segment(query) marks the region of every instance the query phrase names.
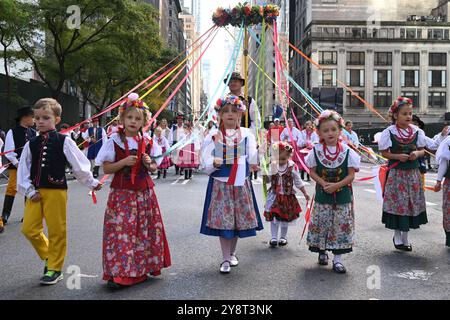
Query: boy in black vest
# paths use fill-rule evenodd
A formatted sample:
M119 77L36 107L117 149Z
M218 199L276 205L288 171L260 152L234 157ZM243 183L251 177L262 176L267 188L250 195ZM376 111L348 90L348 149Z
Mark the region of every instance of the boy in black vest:
M65 169L67 162L71 165L75 176L82 184L95 190L99 190L101 186L98 180L94 179L90 169L90 162L77 146L74 141L65 135L56 132L55 127L61 120L62 107L55 99L46 98L38 101L34 107L35 120L39 135L27 142L23 150L18 169L17 182L18 192L27 197L25 208L22 232L31 243L41 259L45 261L44 275L41 279L42 284L54 284L63 279L62 270L66 253L66 218L67 196L67 185L65 173ZM43 231L43 220L45 218L49 236L48 240Z
M8 167L9 176L8 185L5 194L2 216L3 223L7 224L10 216L17 191L16 189L17 169L24 145L27 141L36 136L36 131L31 128L34 124L33 111L31 107L19 108L16 120L16 126L8 131L7 135L6 135L4 151L7 152L6 157L10 163Z

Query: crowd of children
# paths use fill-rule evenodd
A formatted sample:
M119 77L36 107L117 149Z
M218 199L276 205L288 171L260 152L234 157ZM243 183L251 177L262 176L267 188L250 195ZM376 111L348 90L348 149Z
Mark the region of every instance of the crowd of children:
M241 95L229 94L217 101L218 127L210 120L206 128L186 122L181 115L171 128L164 119L150 136L145 130L150 118L149 108L134 92L121 103L117 120L106 130L99 125L99 118L94 118L92 127L75 128L72 132L56 132L56 126L61 122L62 108L55 99L41 99L31 108L19 109L16 126L6 135L5 150L9 162L9 182L5 197L0 229L8 222L16 192L26 197L22 231L45 265L41 284L55 284L63 278L63 267L66 251L67 165L82 184L95 191L102 189L102 183L96 179L102 166L104 173L113 175L104 217L103 238L103 278L111 288L117 289L145 281L149 275L160 275L162 269L171 266L171 257L162 217L151 174L157 172L157 179L166 178L168 168L175 166L176 174L184 174L186 179L191 179L193 171L201 167L209 176L200 228L200 234L218 237L222 256L219 266L220 273L226 274L239 264L237 253L238 239L256 236L263 226L251 179L253 173L260 170L258 144L249 121L248 102ZM352 252L355 232L354 194L352 183L360 167L359 144L350 121L346 122L336 111L325 110L314 122L306 122L303 130L296 129L293 119L288 119L288 127L272 126L270 137L269 187L263 215L270 224L270 247L286 246L288 229L300 216L302 202L309 203L311 197L306 190L304 179L315 181L314 195L306 242L309 250L317 254L319 265L329 265L328 251L333 253L332 270L337 273L346 273L342 255ZM398 251L413 251L408 236L410 229L417 229L428 222L423 179L420 170L420 161L426 154L426 147L437 149L436 157L439 167L435 191L443 190L443 224L446 236L446 245L450 247L450 138L442 136L439 142L433 143L418 126L413 125L413 105L411 99L400 97L391 106L392 125L383 131L378 142L381 155L388 160L381 217L380 221L389 229L394 231L393 244ZM44 234L43 219L48 227L48 237ZM235 74L236 86L243 80ZM294 187L301 191L303 198L298 197ZM243 116L248 119L243 126ZM30 128L35 124L37 132Z

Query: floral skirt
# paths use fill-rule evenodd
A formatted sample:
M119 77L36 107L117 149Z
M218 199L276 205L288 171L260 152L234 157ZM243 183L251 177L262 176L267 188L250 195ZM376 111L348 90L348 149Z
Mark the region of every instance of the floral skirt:
M419 169L399 170L393 169L388 172L384 195L382 221L388 229L407 231L418 228L423 224L427 224L426 206L423 183Z
M443 226L446 233L446 246L450 246L450 179L446 178L443 185L443 205L442 209L443 213Z
M257 231L262 230L263 226L253 189L251 182L247 179L244 186L230 186L225 183L210 177L203 211L203 215L200 233L212 236L218 236L228 238L240 237L241 238L255 236Z
M330 204L322 204L315 202L311 215L311 219L308 227L307 242L310 251L315 252L328 250L336 254L342 254L352 252L353 240L355 225L353 203L343 204L338 204L334 209L334 205Z
M282 222L291 222L299 218L299 214L301 213L301 208L299 204L298 200L294 194L289 195L277 194L271 191L268 196L264 214L266 221L272 221L275 219Z
M103 237L103 260L104 280L113 280L119 284L129 285L141 282L150 274L156 276L161 274L161 269L171 266L171 260L169 248L157 199L153 189L138 191L122 189L111 189L105 214Z

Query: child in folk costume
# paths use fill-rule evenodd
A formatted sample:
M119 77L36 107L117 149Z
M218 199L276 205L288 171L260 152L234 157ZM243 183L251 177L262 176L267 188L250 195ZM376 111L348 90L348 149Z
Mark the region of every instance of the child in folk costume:
M450 168L449 164L450 158L450 137L447 137L440 145L438 150L436 154L436 159L439 165L437 181L435 187L435 192L440 191L443 187L443 202L442 206L443 220L443 225L446 236L446 246L450 247ZM442 187L442 181L445 177L445 180Z
M299 155L304 164L306 155L312 150L314 144L319 143L319 138L314 128L312 121L307 121L305 124L305 129L300 132L299 139L299 145L298 143L299 151ZM304 180L304 176L305 172L306 172L308 183L310 180L310 176L305 170L301 165L300 167L301 175L301 179Z
M18 191L27 197L24 213L24 220L22 232L31 243L39 256L45 262L44 275L41 279L41 283L47 285L55 284L64 278L62 271L66 253L66 221L67 199L67 184L65 172L66 163L70 164L76 177L82 184L95 190L99 190L102 186L92 175L89 161L79 149L71 138L55 131L55 127L61 120L62 107L55 99L46 98L37 101L34 107L35 120L39 135L31 139L25 146L22 153L18 169L17 183ZM45 220L48 231L48 239L44 234L43 218Z
M301 208L295 194L294 185L303 193L307 202L310 200L302 181L293 161L290 160L292 155L293 149L287 142L277 142L272 145L272 156L275 160L271 163L271 186L269 190L264 215L267 221L271 221L271 233L272 237L269 243L271 247L287 245L287 233L289 224L295 221L300 216ZM281 226L281 234L278 241L278 230Z
M83 139L89 143L87 152L87 156L93 166L93 174L96 179L99 174L99 165L95 163L95 158L97 157L98 153L101 148L103 144L107 142L107 136L106 132L103 127L99 126L99 120L97 117L92 119L93 126L87 129L82 135Z
M156 143L160 146L162 150L162 154L165 154L170 148L169 143L167 139L162 133L163 132L160 126L155 129L155 133L154 142ZM166 178L167 170L171 165L169 156L165 155L161 163L158 167L158 174L157 179L160 179L161 175L161 171L163 174L163 178L165 179Z
M220 266L220 273L230 273L230 268L239 264L235 253L238 237L242 238L256 235L256 231L264 229L262 223L250 178L250 171L258 170L256 141L254 136L248 128L239 127L239 120L242 113L246 108L241 99L236 96L230 95L217 101L216 109L220 116L219 131L208 135L205 139L202 158L204 168L210 176L206 195L200 232L206 235L219 237L223 256L223 260Z
M389 160L389 169L385 186L383 201L383 208L382 221L388 229L395 230L393 241L396 249L404 251L412 251L412 247L408 241L408 233L410 229L416 229L427 222L426 205L423 184L419 168L419 158L424 156L425 152L426 140L424 132L420 129L412 124L413 106L410 98L399 97L391 106L390 111L393 121L393 125L384 130L379 141L379 149L383 156Z
M178 152L178 165L180 169L184 169L185 179L191 179L192 177L193 169L199 167L199 151L201 146L197 135L195 135L191 124L192 123L186 122L183 129L183 134L179 136L179 141L183 141L182 146L183 146Z
M170 252L156 195L153 188L154 184L148 172L157 170L157 163L149 157L156 157L161 155L161 149L158 144L143 137L142 130L148 120L148 108L136 93L132 93L120 106L120 120L124 127L119 133L113 134L100 151L96 159L97 163L102 164L105 174L114 174L105 214L103 238L103 279L107 281L110 288L115 289L136 284L145 281L148 274L156 276L161 274L161 270L171 265ZM160 156L158 161L163 160Z
M16 126L8 131L5 140L4 151L7 152L5 156L10 163L8 167L9 177L4 200L2 215L3 224L7 224L10 216L17 191L17 170L24 145L31 139L36 136L36 131L31 127L34 125L33 110L31 107L24 107L17 110Z
M334 254L333 265L333 271L340 273L345 273L346 269L341 261L341 255L352 252L355 220L354 218L353 199L351 184L354 179L355 171L359 168L360 158L356 152L340 142L339 138L343 127L343 119L336 111L326 110L319 117L316 122L321 143L316 144L306 158L306 164L310 169L310 175L316 183L316 190L315 201L308 229L307 242L310 251L319 253L318 263L322 265L328 265L328 256L325 251L330 251Z

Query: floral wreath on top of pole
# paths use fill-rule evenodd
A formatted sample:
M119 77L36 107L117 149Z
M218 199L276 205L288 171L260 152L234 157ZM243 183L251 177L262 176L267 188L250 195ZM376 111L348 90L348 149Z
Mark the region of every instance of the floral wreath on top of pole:
M279 7L273 4L261 5L251 5L247 2L243 4L239 3L236 7L225 9L221 7L217 8L213 15L212 20L217 27L224 27L230 25L238 28L244 21L244 27L254 26L262 23L264 18L265 24L273 24L279 15Z

